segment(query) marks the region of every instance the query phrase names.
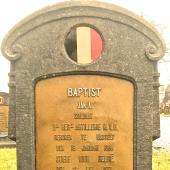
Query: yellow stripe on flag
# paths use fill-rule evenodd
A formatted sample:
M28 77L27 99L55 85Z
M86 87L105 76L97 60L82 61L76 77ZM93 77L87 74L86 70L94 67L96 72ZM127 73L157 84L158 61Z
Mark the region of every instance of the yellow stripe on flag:
M91 35L90 28L86 27L78 27L77 30L77 62L79 63L86 64L91 62Z

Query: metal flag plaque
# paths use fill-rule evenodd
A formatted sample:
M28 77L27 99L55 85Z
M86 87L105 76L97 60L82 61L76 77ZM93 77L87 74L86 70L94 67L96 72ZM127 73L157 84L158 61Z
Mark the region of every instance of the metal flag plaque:
M77 63L80 64L87 64L95 62L96 60L100 58L102 52L103 46L103 41L100 34L95 29L85 26L78 26L80 27L75 27L71 29L71 30L67 36L65 42L65 47L68 55L70 59L71 59Z

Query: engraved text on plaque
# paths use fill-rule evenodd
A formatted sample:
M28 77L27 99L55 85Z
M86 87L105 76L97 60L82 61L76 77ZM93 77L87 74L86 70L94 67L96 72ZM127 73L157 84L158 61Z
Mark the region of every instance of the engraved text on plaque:
M134 89L133 84L129 81L107 76L89 75L70 75L68 76L61 76L40 81L37 83L35 91L36 95L36 113L35 117L36 123L36 169L39 170L102 170L133 170L133 113Z

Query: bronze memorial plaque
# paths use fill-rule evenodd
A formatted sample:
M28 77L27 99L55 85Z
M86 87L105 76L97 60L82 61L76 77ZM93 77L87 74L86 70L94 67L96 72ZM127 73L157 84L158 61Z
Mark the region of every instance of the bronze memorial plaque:
M129 81L108 76L98 75L68 75L66 76L60 76L39 81L36 85L35 89L36 105L36 113L35 117L36 125L36 170L133 170L133 127L134 93L134 85Z

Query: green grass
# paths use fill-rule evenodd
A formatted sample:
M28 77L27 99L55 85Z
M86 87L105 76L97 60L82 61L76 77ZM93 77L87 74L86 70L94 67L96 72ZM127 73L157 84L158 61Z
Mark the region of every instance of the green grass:
M155 151L154 149L153 154L153 170L170 170L170 154L168 152L164 151Z
M5 149L0 149L0 170L16 170L16 149L12 148L8 149L9 148L3 148ZM167 152L163 150L162 151L160 150L161 151L154 150L153 153L153 170L170 170L170 154Z
M4 148L0 149L0 170L16 170L16 149L12 148Z
M170 114L161 113L160 116L165 117L170 117Z

